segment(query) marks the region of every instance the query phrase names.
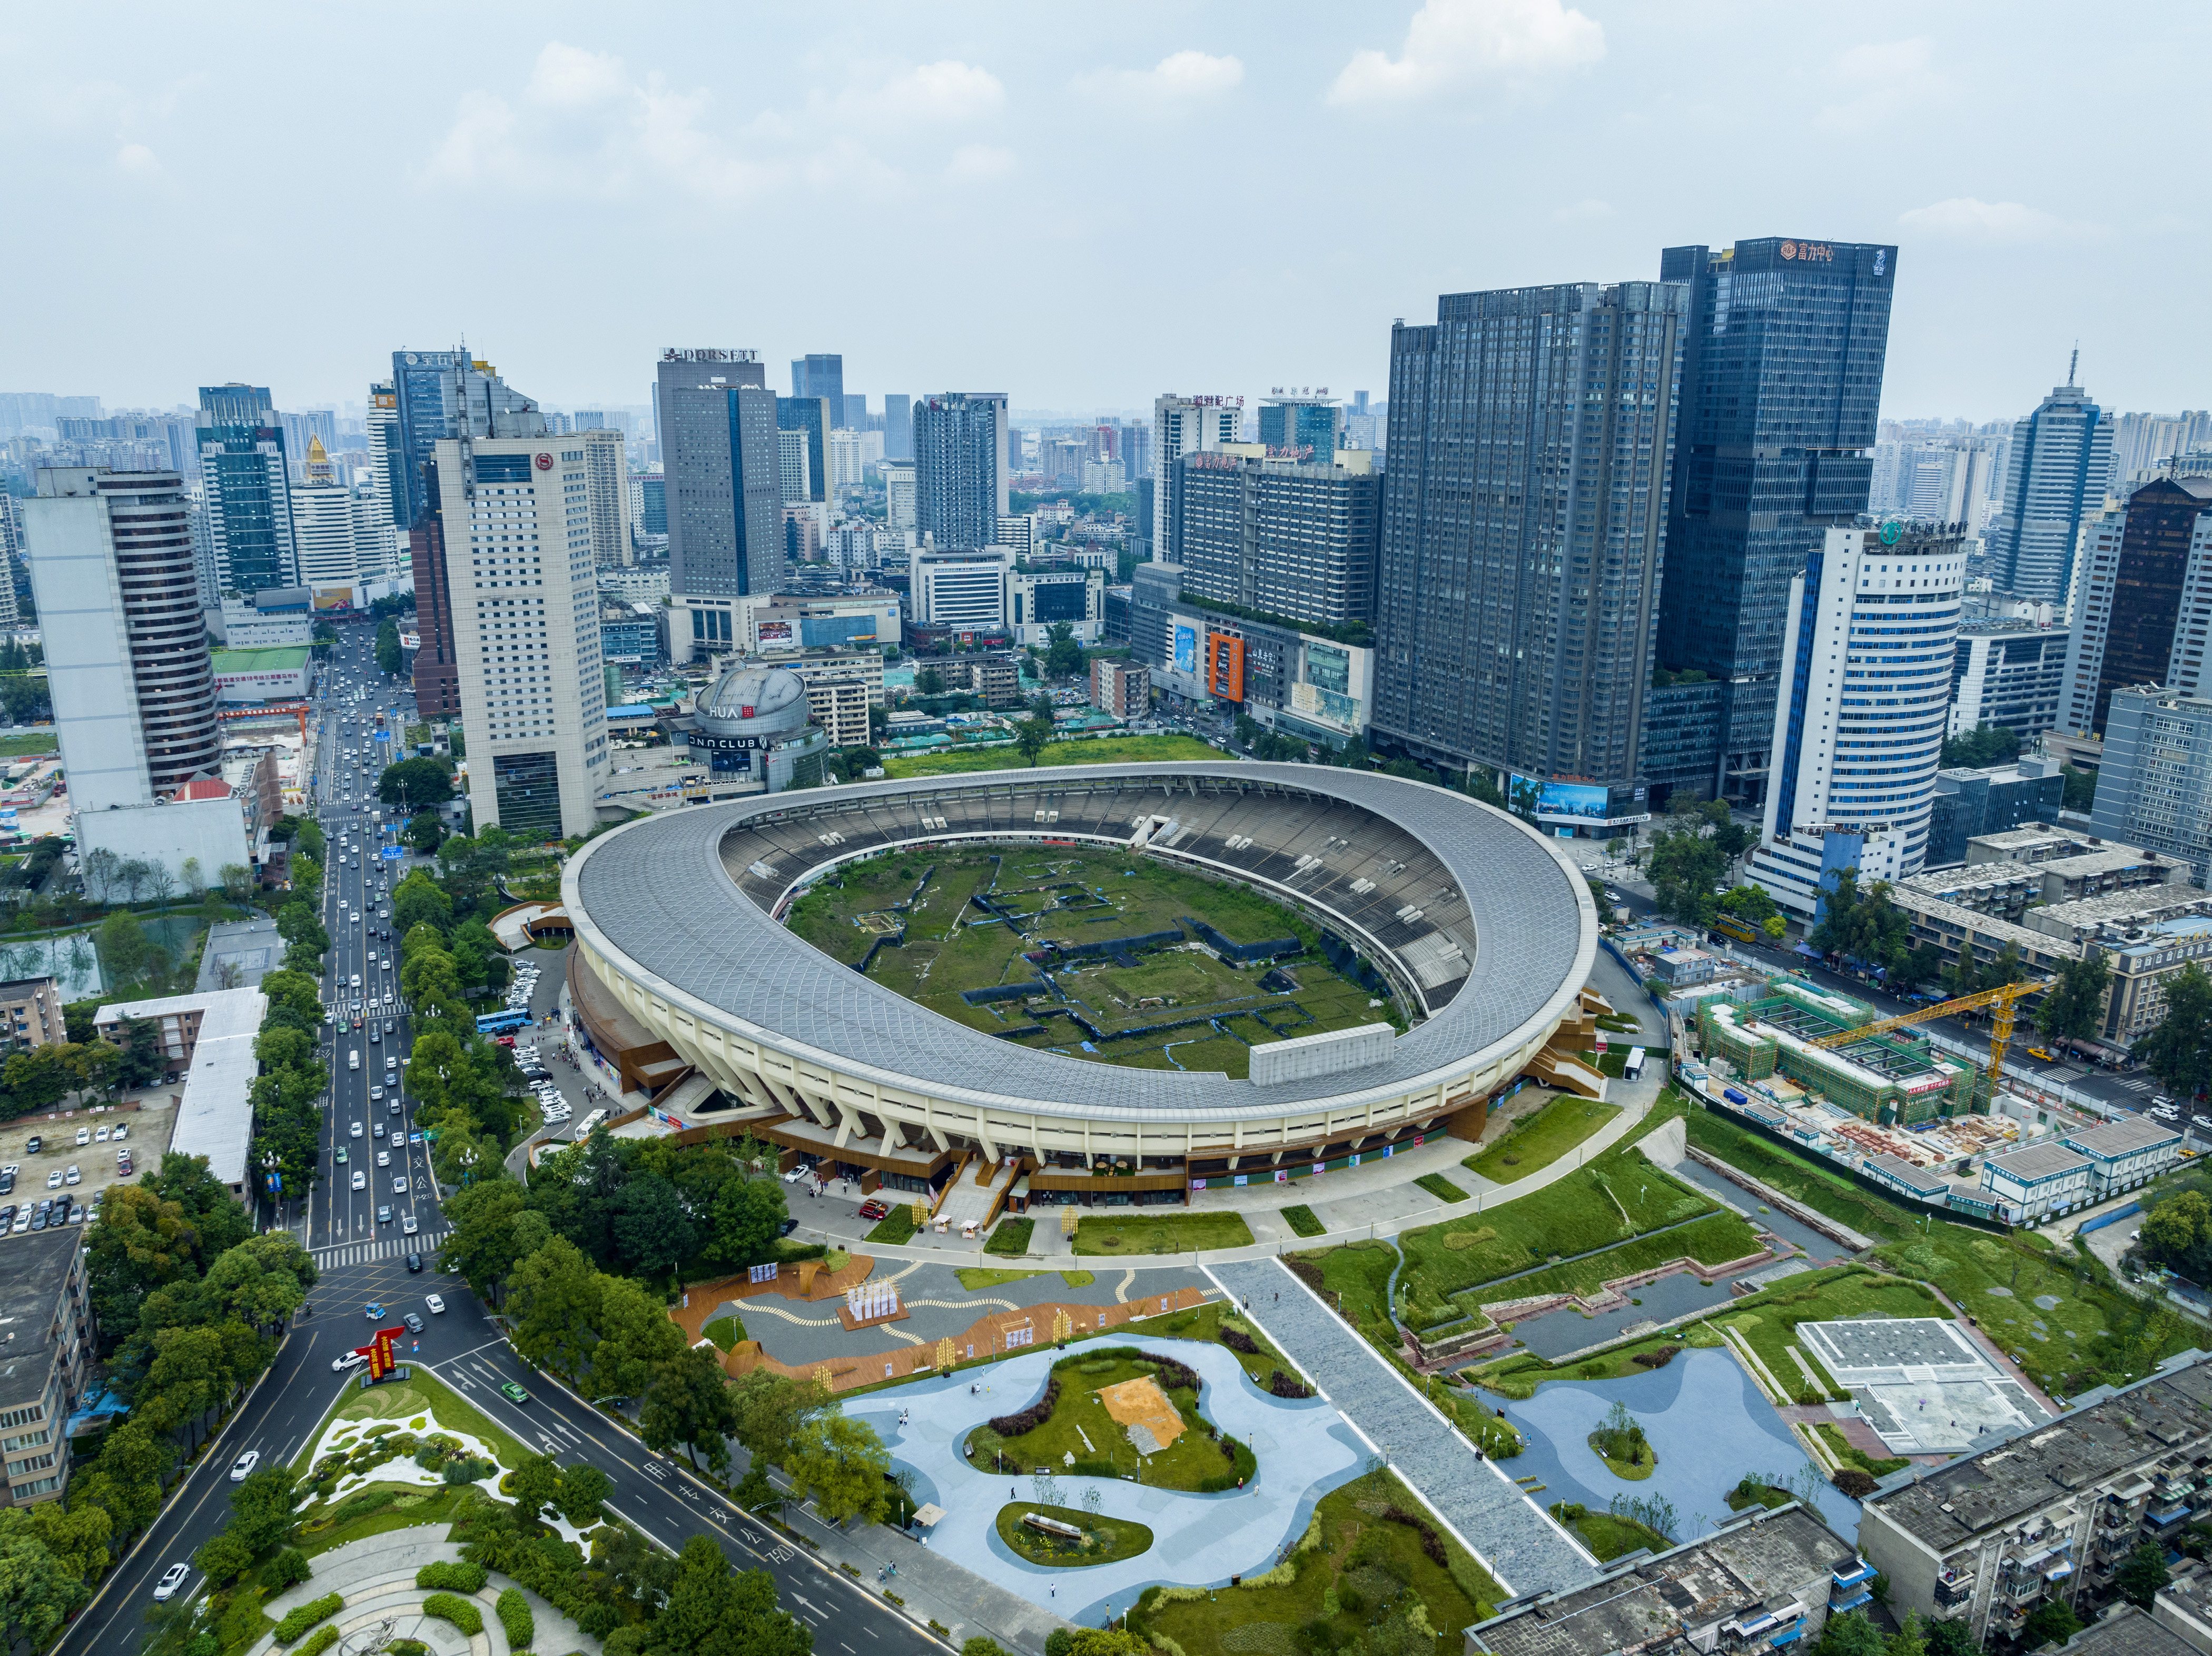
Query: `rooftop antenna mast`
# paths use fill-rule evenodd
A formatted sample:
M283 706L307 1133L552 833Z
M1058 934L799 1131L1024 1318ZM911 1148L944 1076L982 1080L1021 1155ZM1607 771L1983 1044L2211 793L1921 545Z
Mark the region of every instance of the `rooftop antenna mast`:
M2069 377L2067 382L2068 387L2073 387L2078 385L2077 377L2079 351L2077 340L2075 345L2069 361Z

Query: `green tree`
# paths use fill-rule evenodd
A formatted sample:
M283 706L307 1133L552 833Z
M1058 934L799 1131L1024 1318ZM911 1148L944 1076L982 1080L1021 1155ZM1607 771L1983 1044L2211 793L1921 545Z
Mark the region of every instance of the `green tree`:
M2190 1275L2209 1241L2212 1241L2212 1201L2201 1191L2185 1188L2159 1201L2144 1219L2139 1229L2138 1243L2153 1259Z
M602 1279L574 1245L557 1236L517 1265L512 1277L507 1310L514 1319L515 1348L526 1359L574 1380L588 1361L592 1331L598 1325Z
M1984 721L1969 731L1946 737L1942 747L1941 764L1945 767L1977 768L2010 763L2021 752L2021 739L2017 731Z
M1073 623L1055 621L1048 626L1048 642L1045 653L1045 667L1048 676L1055 678L1066 678L1081 671L1085 664L1085 653L1080 645L1074 640Z
M732 1396L716 1351L710 1345L690 1348L659 1368L647 1387L639 1416L640 1430L648 1446L661 1452L680 1442L696 1467L703 1449L709 1467L718 1471L728 1460L726 1438L735 1431L738 1423Z
M1029 765L1036 766L1042 751L1054 738L1054 723L1048 718L1030 717L1016 721L1012 729L1017 748Z
M71 1506L96 1505L109 1516L112 1536L125 1538L147 1527L159 1513L167 1477L176 1459L174 1445L143 1422L131 1421L108 1429L95 1461L72 1482L69 1497Z
M611 1480L604 1471L589 1463L579 1461L562 1470L556 1505L562 1517L579 1530L590 1531L602 1521L601 1504L611 1491Z
M775 1580L762 1570L736 1571L712 1538L695 1535L686 1543L678 1560L665 1608L643 1628L639 1656L807 1656L813 1646L810 1630L777 1606Z
M2057 985L2044 996L2036 1015L2036 1026L2045 1036L2058 1040L2087 1040L2094 1038L2102 1023L2110 973L2102 955L2067 961L2061 969Z
M0 1511L0 1630L11 1647L23 1641L34 1648L43 1647L67 1618L89 1600L90 1593L82 1574L54 1552L41 1536L28 1508L11 1507Z
M812 1501L823 1519L838 1526L853 1518L872 1523L881 1514L885 1500L890 1457L875 1432L865 1421L839 1412L817 1416L801 1429L786 1466L799 1499Z
M491 1298L495 1285L507 1277L520 1259L550 1237L550 1232L538 1215L536 1243L528 1250L519 1249L518 1222L526 1198L522 1186L509 1180L473 1184L447 1198L443 1206L449 1228L440 1251L438 1269L459 1273L480 1297Z
M416 925L428 925L441 933L451 925L455 907L452 896L425 870L418 868L392 889L393 925L405 941Z
M384 804L413 810L445 803L453 797L453 783L446 767L434 759L418 757L398 761L385 768L378 782L378 796Z
M2071 1607L2061 1599L2047 1598L2038 1604L2025 1619L2018 1636L2018 1647L2022 1651L2033 1650L2047 1643L2063 1644L2081 1629L2081 1623Z
M1929 1656L1981 1656L1980 1649L1963 1620L1938 1618L1927 1628L1926 1645Z
M521 1516L530 1523L539 1523L544 1508L558 1506L562 1491L562 1471L555 1456L543 1453L526 1457L513 1471L508 1487Z
M584 1386L590 1398L629 1398L643 1393L661 1366L678 1358L684 1349L684 1338L659 1299L626 1277L601 1277L596 1340Z
M426 810L417 813L407 822L404 836L417 852L428 857L436 852L445 834L444 824L434 811Z
M817 1382L788 1378L757 1368L738 1381L729 1391L735 1418L734 1433L756 1462L788 1465L795 1441L805 1427L830 1406L830 1396Z
M1739 883L1719 900L1720 909L1731 916L1762 928L1769 919L1778 916L1779 909L1771 895L1760 886Z
M2113 1586L2125 1600L2142 1610L2149 1610L2157 1593L2169 1585L2171 1578L2162 1545L2147 1540L2130 1551L2113 1576Z
M2170 1092L2188 1097L2203 1091L2212 1077L2212 979L2193 963L2166 981L2166 1010L2160 1022L2136 1042L2133 1052Z
M109 916L99 927L96 935L96 946L104 971L112 985L137 982L149 967L153 945L136 916L125 912Z
M713 1251L718 1262L732 1266L763 1263L772 1258L788 1211L784 1186L775 1178L747 1178L726 1181L716 1197L713 1210Z
M1829 1617L1814 1647L1815 1656L1886 1656L1884 1636L1863 1611L1852 1611Z
M1694 925L1709 923L1716 904L1714 889L1725 876L1728 860L1717 840L1701 824L1661 829L1654 834L1649 868L1657 907L1672 918Z
M404 652L395 621L387 617L380 623L375 638L374 652L378 669L388 678L398 676L404 666Z
M2077 769L2070 765L2062 764L2063 789L2062 809L2086 815L2092 811L2099 773Z

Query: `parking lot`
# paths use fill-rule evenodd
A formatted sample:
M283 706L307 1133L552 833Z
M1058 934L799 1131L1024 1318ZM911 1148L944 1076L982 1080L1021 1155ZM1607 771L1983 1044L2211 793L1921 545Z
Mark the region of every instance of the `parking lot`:
M175 1119L174 1092L166 1085L139 1095L128 1095L115 1107L98 1107L22 1119L0 1125L0 1219L9 1222L1 1234L22 1234L39 1228L35 1210L51 1197L58 1211L64 1200L87 1214L107 1186L135 1178L157 1165L167 1149ZM122 1171L119 1152L131 1152L130 1172Z

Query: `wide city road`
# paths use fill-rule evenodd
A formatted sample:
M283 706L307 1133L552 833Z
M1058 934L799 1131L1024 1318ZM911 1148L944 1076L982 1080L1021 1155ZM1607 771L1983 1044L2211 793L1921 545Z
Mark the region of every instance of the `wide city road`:
M381 768L402 752L412 699L385 681L374 664L373 628L343 628L317 701L311 796L329 842L324 919L332 942L324 999L343 1020L325 1023L333 1083L321 1140L323 1181L305 1198L261 1204L262 1222L289 1227L310 1250L322 1275L272 1367L127 1559L108 1574L91 1605L63 1633L56 1656L128 1656L137 1649L155 1583L173 1562L186 1562L226 1521L230 1468L249 1450L272 1465L300 1456L323 1416L357 1378L332 1363L410 1312L425 1325L402 1350L529 1447L599 1466L612 1481L610 1511L672 1552L695 1535L708 1535L739 1568L765 1568L776 1578L781 1605L811 1626L817 1650L854 1656L899 1656L946 1648L841 1572L782 1539L599 1413L543 1380L518 1360L465 1283L437 1271L435 1242L446 1230L423 1145L413 1141L412 1101L398 1081L412 1038L398 993L389 892L405 861L380 857L394 815L375 798ZM523 1386L530 1400L518 1405L497 1389L508 1381ZM194 1569L183 1592L198 1596L207 1584Z

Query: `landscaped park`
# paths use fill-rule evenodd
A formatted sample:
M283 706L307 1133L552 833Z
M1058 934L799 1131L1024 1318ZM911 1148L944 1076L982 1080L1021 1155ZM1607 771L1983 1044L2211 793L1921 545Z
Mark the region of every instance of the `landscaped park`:
M905 852L851 864L817 883L791 907L787 924L810 943L940 1015L1024 1046L1098 1062L1246 1076L1251 1046L1399 1017L1387 990L1352 981L1334 967L1313 925L1252 890L1212 881L1137 853L1069 846L1024 850Z

